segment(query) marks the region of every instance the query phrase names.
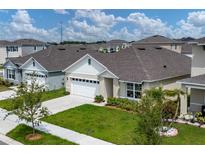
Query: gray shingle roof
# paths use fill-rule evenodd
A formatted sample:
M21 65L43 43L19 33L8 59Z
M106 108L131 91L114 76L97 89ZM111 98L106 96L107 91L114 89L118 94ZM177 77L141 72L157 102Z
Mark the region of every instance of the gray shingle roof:
M145 44L149 43L150 44L165 43L181 43L181 41L177 41L166 37L165 36L157 35L153 35L155 36L151 36L140 40L133 43L134 44Z
M192 42L196 42L200 44L204 44L205 42L205 37L204 37L197 39Z
M205 86L205 74L201 75L200 75L185 79L179 81L179 82L183 83L187 84L185 83L190 84L204 84Z
M104 65L112 72L120 78L120 80L129 81L140 82L144 80L158 80L166 78L176 77L178 76L189 75L191 71L191 59L187 57L164 48L151 46L144 46L134 45L128 48L120 50L119 52L111 53L101 53L94 49L88 46L84 49L82 48L86 46L81 45L81 47L77 46L66 45L62 46L52 46L47 49L38 52L24 57L14 58L10 58L10 60L17 64L22 64L31 57L35 58L39 63L49 71L63 70L88 53Z

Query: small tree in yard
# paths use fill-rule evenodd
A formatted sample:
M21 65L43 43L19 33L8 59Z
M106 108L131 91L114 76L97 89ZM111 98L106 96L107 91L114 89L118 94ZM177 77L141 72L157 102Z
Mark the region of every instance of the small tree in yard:
M153 88L150 90L145 91L144 95L141 100L139 108L142 112L138 115L140 120L139 121L138 126L136 129L136 136L134 139L135 143L140 144L156 145L161 143L161 138L159 134L159 129L163 126L162 119L163 100L165 99L164 94L162 88Z
M18 107L17 109L10 112L5 118L9 115L12 114L14 114L18 116L20 120L25 120L26 123L31 123L33 131L32 134L29 135L28 139L31 138L35 138L35 136L39 136L39 134L36 134L35 127L40 124L40 123L39 119L44 117L48 115L48 111L46 107L42 107L42 101L43 86L38 85L35 78L33 77L30 84L26 83L22 83L17 89L16 94L17 95L15 99L14 98L14 103L22 104L23 105L18 105Z
M175 119L176 119L179 112L180 105L181 103L181 98L180 100L181 95L184 95L184 92L179 89L169 90L163 90L162 87L155 87L157 88L152 88L148 90L145 90L142 98L140 102L139 109L141 111L139 115L138 115L140 120L139 121L138 126L136 129L136 136L133 140L138 144L160 144L161 142L161 137L159 132L164 131L168 131L169 128L171 128L173 121L171 123L170 122L168 127L164 127L165 125L165 120L163 120L167 117L170 117L170 115L174 115L170 118ZM167 104L172 105L174 106L168 106L167 106ZM171 108L167 110L167 107ZM172 110L174 109L175 111Z

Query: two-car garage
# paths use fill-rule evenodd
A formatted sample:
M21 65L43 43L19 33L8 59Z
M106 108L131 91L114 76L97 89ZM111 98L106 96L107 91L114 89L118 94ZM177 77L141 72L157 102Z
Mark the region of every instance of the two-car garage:
M81 78L71 78L71 94L76 95L77 95L93 98L97 95L99 95L99 82L98 80L94 80Z

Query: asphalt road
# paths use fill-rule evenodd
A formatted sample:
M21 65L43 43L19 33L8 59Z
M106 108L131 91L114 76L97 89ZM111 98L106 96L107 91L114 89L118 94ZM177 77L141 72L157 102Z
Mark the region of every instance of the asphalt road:
M0 145L7 145L7 144L1 141L0 140Z

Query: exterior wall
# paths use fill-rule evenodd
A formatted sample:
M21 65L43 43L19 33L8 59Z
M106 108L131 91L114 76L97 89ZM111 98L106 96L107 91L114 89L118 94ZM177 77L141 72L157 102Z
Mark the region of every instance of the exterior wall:
M8 57L17 57L22 56L22 49L19 45L18 47L18 51L10 52L12 51L8 52Z
M4 64L6 61L7 54L6 49L5 47L0 47L0 64Z
M105 84L105 93L106 91L104 98L112 97L113 95L113 79L104 78Z
M113 97L118 97L116 98L120 97L120 83L118 79L113 79Z
M205 90L199 89L195 89L191 88L191 92L190 105L190 111L197 112L197 111L201 111L201 106L204 105L205 105Z
M120 87L119 94L120 92L120 97L126 97L126 83L125 82L121 82L119 83Z
M81 61L71 68L70 68L68 72L72 72L74 74L78 74L93 75L97 75L105 70L105 68L104 68L96 62L96 61L91 58L90 57L91 61L91 65L88 64L88 61L89 57L87 57Z
M174 51L178 53L181 53L182 47L181 45L177 44L176 50L175 47L174 43L173 46L170 44L163 45L165 44L163 44L159 46L161 46L161 47Z
M4 79L9 81L10 82L15 83L13 84L18 84L23 81L22 80L21 70L20 70L15 66L11 63L9 61L4 67L3 73L3 77ZM7 76L7 69L10 69L15 70L15 80L12 79L8 79Z
M46 81L46 84L49 90L59 89L60 88L64 87L64 78L65 74L62 72L55 72L51 73L48 73L48 77Z
M70 73L67 73L66 71L64 78L64 82L66 83L64 83L66 91L69 92L71 92L71 86Z
M167 79L153 82L144 82L142 88L142 90L148 89L152 87L156 87L161 86L165 89L179 89L181 88L181 84L179 83L175 83L179 80L184 79L189 77L189 75L185 76L179 77Z
M192 64L191 75L192 77L195 76L203 74L205 74L205 63L204 59L205 55L205 50L203 50L203 46L201 46L193 45L192 48L192 55L193 53Z
M22 55L20 56L23 56L31 54L44 49L46 47L42 46L36 46L36 50L34 50L34 46L22 46Z
M0 64L4 64L6 61L7 56L10 57L17 57L21 56L22 52L22 51L21 47L18 47L18 51L10 52L12 51L8 52L8 56L7 53L6 48L7 47L3 46L1 47L0 48Z

